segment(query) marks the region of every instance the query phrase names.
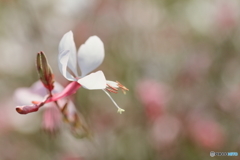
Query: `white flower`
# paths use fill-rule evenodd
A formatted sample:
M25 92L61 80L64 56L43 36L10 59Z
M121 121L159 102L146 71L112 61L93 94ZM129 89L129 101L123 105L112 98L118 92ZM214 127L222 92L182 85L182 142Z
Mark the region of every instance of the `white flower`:
M125 111L119 107L107 91L116 93L119 87L124 91L129 90L118 82L107 81L102 71L99 71L89 74L91 72L99 66L102 62L104 58L104 45L100 38L96 36L92 36L84 43L86 44L81 45L78 51L76 51L75 43L74 42L73 35L72 31L68 31L62 38L59 45L59 53L58 60L59 68L63 76L70 81L76 81L83 87L90 90L97 90L101 89L105 92L115 105L118 109L118 113ZM77 66L79 66L81 71L81 75L80 77L77 71Z

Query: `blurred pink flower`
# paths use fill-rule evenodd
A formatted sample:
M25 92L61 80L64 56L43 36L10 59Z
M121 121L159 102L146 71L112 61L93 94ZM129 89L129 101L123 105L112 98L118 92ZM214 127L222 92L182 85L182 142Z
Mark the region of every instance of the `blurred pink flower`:
M29 104L32 103L32 100L41 101L47 93L46 89L43 85L41 81L37 81L29 88L17 88L14 94L14 98L17 104L21 105L25 104ZM48 131L56 131L58 128L61 122L61 113L54 102L50 102L52 103L44 104L45 108L43 116L43 128ZM71 101L67 101L67 99L62 99L58 101L59 106L62 107L67 103L68 103L67 110L68 115L67 115L69 120L74 120L74 115L76 111L75 107ZM63 88L59 83L55 82L54 84L54 88L52 92L53 94L56 93L60 92L64 89ZM26 105L25 108L27 108Z
M67 155L69 156L64 156L59 160L84 160L84 158L75 156L71 156Z
M119 125L119 122L116 116L110 112L103 112L96 110L98 111L93 111L90 118L91 118L92 122L92 129L99 134L101 133L105 134L110 130L112 131L115 127Z
M209 51L204 51L204 49L200 49L202 50L197 54L192 55L189 57L188 57L184 67L182 71L179 76L179 82L181 82L186 85L190 85L196 82L198 82L204 78L204 76L207 72L209 67L210 67L211 63L211 58L205 53L203 52L207 52Z
M222 110L226 112L230 112L232 115L235 114L238 116L239 115L240 107L239 109L240 105L240 98L239 100L240 94L240 90L239 86L236 86L230 89L224 89L217 98L219 105L219 106Z
M11 103L10 105L7 103L11 102L11 99L7 99L6 102L1 102L2 104L0 110L0 134L8 133L8 132L13 130L14 126L12 126L12 121L11 117L12 118L11 110L9 106L11 106ZM10 119L11 119L11 120L7 120Z
M167 86L158 82L154 80L148 79L140 81L139 81L136 88L137 95L139 96L139 99L143 104L144 105L147 116L151 119L155 119L162 114L163 111L170 97L169 91Z
M225 30L223 29L229 30L227 29L231 29L237 25L239 20L239 13L238 4L236 4L232 1L219 1L219 3L215 6L217 6L215 15L216 17L216 22L219 28Z
M226 139L224 131L220 124L213 120L207 119L206 118L194 115L191 116L194 116L190 119L189 120L190 125L189 126L190 136L195 143L200 146L206 149L219 149L222 147L223 147L225 139Z
M56 107L48 107L50 108L46 108L43 114L43 123L42 123L44 130L49 131L47 132L53 133L57 132L57 131L60 126L59 127L61 120L61 114L58 108Z
M176 141L178 136L179 136L181 129L181 123L178 118L175 117L170 115L162 115L162 116L157 118L154 122L151 129L151 133L153 141L153 144L159 149L173 145Z

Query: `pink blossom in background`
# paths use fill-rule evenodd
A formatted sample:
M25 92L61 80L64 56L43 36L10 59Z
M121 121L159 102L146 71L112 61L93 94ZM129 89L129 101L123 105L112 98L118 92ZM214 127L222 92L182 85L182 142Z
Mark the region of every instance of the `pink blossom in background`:
M62 160L84 160L84 158L76 156L66 155L61 158L59 159Z
M14 93L14 98L17 104L18 105L31 104L33 100L36 101L40 101L45 97L43 96L47 95L47 91L43 85L41 81L36 81L32 86L28 88L29 87L24 87L16 89Z
M58 108L56 107L49 107L47 108L46 108L43 114L43 120L42 125L45 130L50 132L51 133L55 133L58 129L60 127L60 123L58 122L61 122L61 114Z
M118 125L118 120L116 116L114 116L114 114L110 112L106 112L97 111L93 112L91 116L92 126L93 130L99 134L101 133L105 133L110 130L114 130L113 128Z
M240 101L239 96L240 98L240 87L238 86L235 87L231 89L227 89L223 90L217 98L219 105L219 106L223 111L227 112L231 112L231 114L237 114L238 116L240 109Z
M141 101L143 105L147 116L151 119L155 119L161 115L165 109L166 105L166 104L170 98L170 95L169 90L167 86L158 82L154 80L148 79L144 79L146 80L139 81L136 88L136 91L140 101Z
M37 81L29 88L25 87L16 89L15 93L14 94L14 98L16 102L16 104L20 105L27 104L31 104L33 100L34 101L40 101L48 94L46 89L43 85L41 81ZM53 131L57 130L60 125L62 118L61 119L62 116L59 110L54 102L49 103L44 105L43 114L43 120L42 124L44 129L47 131ZM62 107L68 102L68 105L67 110L69 121L74 120L74 115L76 111L74 104L70 101L67 101L67 99L59 99L58 102L59 106ZM59 83L55 82L54 84L54 88L52 92L53 94L56 93L60 92L64 89ZM24 116L28 116L30 115L26 115Z
M12 126L12 122L7 119L9 119L13 118L12 117L11 113L10 115L11 109L9 106L11 106L7 103L2 103L1 107L0 108L0 135L3 134L7 133L12 130L13 130L14 127ZM10 99L6 101L8 102L12 100L10 100Z
M207 72L209 67L210 67L211 63L211 59L207 53L204 53L209 51L204 51L204 49L200 49L202 50L197 54L192 55L186 59L186 61L182 70L179 75L179 81L188 86L197 82L198 82L204 78L204 76Z
M177 118L174 116L165 114L165 115L162 116L157 118L154 122L151 128L151 131L152 141L155 147L159 149L163 149L163 148L171 146L175 143L176 143L178 137L181 131L181 123L178 118Z
M83 158L71 157L66 157L62 159L60 160L85 160Z
M210 119L208 119L205 117L201 117L194 114L189 120L189 133L191 138L197 145L206 149L216 150L222 148L226 139L224 130L221 125L214 120Z
M237 6L239 4L234 3L234 1L219 1L216 6L217 6L215 13L216 21L216 23L220 29L226 30L231 29L236 26L239 20L239 10Z

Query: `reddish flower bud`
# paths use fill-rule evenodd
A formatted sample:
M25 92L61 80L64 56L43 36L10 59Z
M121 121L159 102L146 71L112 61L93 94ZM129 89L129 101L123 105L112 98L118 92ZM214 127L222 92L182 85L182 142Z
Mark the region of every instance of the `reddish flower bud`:
M36 105L30 105L26 106L18 106L16 109L17 112L21 114L28 114L29 113L38 111L39 107Z
M38 74L41 81L45 87L46 88L51 92L54 87L53 83L54 83L53 75L50 65L49 65L46 57L44 53L42 51L38 53L37 56L36 62Z

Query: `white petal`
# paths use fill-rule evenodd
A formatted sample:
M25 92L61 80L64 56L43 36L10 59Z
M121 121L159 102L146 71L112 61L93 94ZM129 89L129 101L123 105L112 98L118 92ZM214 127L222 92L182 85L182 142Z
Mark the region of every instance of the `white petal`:
M37 95L41 96L41 99L48 94L47 90L43 85L43 83L39 80L37 81L33 84L32 85L29 89L33 94L37 94ZM35 99L31 99L30 103L32 100L36 100ZM27 104L26 102L25 104Z
M64 77L70 81L74 81L74 77L67 71L67 66L69 58L69 51L66 51L61 54L59 54L58 64L60 72L61 72Z
M103 89L106 88L106 80L104 75L102 71L98 71L94 73L92 73L78 80L78 83L82 85L85 88L91 90Z
M55 81L54 84L54 88L52 92L55 94L60 92L64 90L64 87L59 83Z
M77 59L76 51L76 47L75 45L72 31L70 31L66 33L62 38L59 44L59 57L62 57L62 54L66 54L64 53L69 52L69 58L67 64L67 65L76 76L78 76L77 71L77 64L76 57Z
M86 75L98 67L102 62L104 58L104 45L100 38L96 36L92 36L84 43L86 44L81 45L78 52L78 63L81 70L82 77Z
M106 80L108 81L106 81L109 86L110 84L110 86L115 88L119 88L118 83L115 83L117 82Z
M14 95L14 97L13 95L15 101L17 105L19 105L32 104L30 103L34 100L37 101L41 101L43 97L37 94L38 93L34 93L30 90L32 89L26 88L19 88L15 90Z
M40 80L37 81L29 88L32 93L37 94L43 98L44 97L48 94L47 89L45 88ZM61 92L64 88L61 84L55 81L54 84L54 89L52 91L53 95L54 94Z

